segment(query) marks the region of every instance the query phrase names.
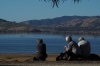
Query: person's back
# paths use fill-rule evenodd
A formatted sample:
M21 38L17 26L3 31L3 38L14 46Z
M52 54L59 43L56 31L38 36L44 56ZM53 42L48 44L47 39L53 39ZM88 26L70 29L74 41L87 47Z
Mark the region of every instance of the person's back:
M70 41L72 42L69 42L68 46L69 50L71 50L74 54L79 55L81 54L79 53L81 53L79 48L76 42L74 41Z
M89 41L87 41L82 37L79 38L78 46L80 47L81 51L81 55L84 57L89 57L90 55L91 49Z
M37 49L38 51L37 56L43 58L44 57L45 59L46 51L46 45L43 43L37 45Z
M42 39L38 39L37 42L38 44L36 48L37 48L36 57L34 57L34 60L45 60L47 57L46 48L46 44L42 42L44 41Z

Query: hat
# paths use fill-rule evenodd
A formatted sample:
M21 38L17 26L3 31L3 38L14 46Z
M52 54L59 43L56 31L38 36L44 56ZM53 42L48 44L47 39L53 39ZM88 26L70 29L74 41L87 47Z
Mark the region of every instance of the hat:
M84 40L84 39L85 38L81 37L77 40L79 41Z

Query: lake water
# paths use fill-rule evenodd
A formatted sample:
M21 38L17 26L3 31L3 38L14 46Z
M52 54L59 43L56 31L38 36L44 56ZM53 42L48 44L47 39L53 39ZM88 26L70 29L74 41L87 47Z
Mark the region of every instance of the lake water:
M20 54L18 53L25 54L34 54L36 52L36 48L37 42L36 42L38 38L42 38L47 47L47 53L54 53L56 54L64 51L65 50L63 46L64 46L68 44L65 40L65 37L69 35L65 34L67 35L55 34L40 33L35 33L31 34L0 34L0 53L9 53ZM81 36L83 36L86 40L90 41L91 45L91 53L93 53L100 54L100 36L97 37L85 35L72 35L73 41L74 39L77 43L78 41L77 39Z

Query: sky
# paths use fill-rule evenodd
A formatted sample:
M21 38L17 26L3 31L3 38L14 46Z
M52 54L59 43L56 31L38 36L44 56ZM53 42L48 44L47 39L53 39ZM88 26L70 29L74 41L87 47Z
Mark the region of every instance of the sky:
M76 16L74 15L79 16L100 16L100 0L82 0L82 1L78 3L74 3L72 0L68 0L64 2L60 1L59 6L59 8L56 7L56 5L53 9L52 6L52 2L45 2L42 0L43 1L35 0L0 0L0 18L3 19L7 20L8 21L20 22L30 20L36 20L45 19L49 18L50 19L63 16Z

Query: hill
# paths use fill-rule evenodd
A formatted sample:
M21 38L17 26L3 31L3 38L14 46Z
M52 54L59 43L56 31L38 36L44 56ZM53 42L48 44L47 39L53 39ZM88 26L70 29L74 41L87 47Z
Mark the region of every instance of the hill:
M40 31L37 29L35 29L35 27L23 24L9 21L3 20L5 19L0 19L0 33L4 32L8 32L12 33L13 32L18 32L16 33L21 32L29 32Z
M21 32L67 32L71 33L69 32L76 33L81 33L79 32L86 33L84 32L89 33L89 32L91 33L95 33L93 32L98 33L100 33L100 16L63 16L61 17L57 17L52 19L48 19L34 20L30 20L18 23L14 22L7 21L2 19L0 19L0 32L12 32L10 33L14 32L18 32L16 33Z
M52 25L57 27L54 28L61 30L64 30L64 32L66 28L66 31L70 29L71 30L77 31L81 30L92 31L98 31L99 30L100 32L100 17L98 16L91 16L93 17L89 17L85 19L74 19L70 21L67 21L63 23L56 25Z
M62 23L59 25L70 27L70 26L73 27L88 27L86 28L91 27L100 27L100 17L94 16L96 17L91 17L84 19L74 19L70 21Z
M87 16L63 16L61 17L57 17L52 19L48 19L34 20L30 20L22 22L21 23L34 26L47 26L58 25L62 23L66 22L76 19L84 20L82 19L90 18Z
M62 16L64 17L59 17L51 19L47 19L35 20L31 20L22 22L20 23L25 24L33 26L52 26L53 27L54 26L59 27L57 26L64 27L90 27L99 28L100 26L100 16L90 16L92 17L88 16Z
M33 26L43 27L45 30L43 31L47 30L45 31L52 31L50 32L57 31L55 32L59 31L61 32L62 31L66 31L64 32L68 31L66 32L71 31L78 31L76 32L81 31L86 31L84 32L89 31L93 31L91 32L96 31L100 31L100 16L63 16L61 17L57 17L52 19L48 19L36 20L31 20L22 22L20 23L25 24ZM40 29L42 32L41 28Z

